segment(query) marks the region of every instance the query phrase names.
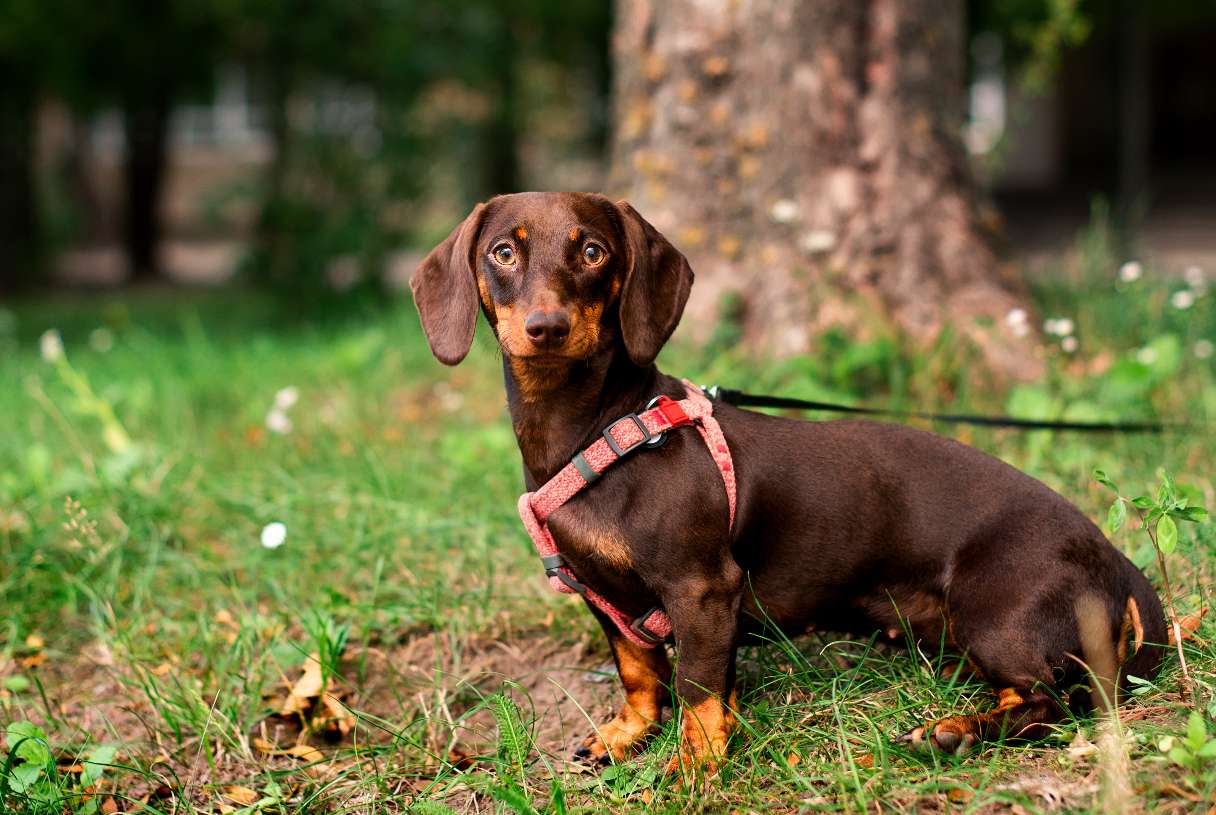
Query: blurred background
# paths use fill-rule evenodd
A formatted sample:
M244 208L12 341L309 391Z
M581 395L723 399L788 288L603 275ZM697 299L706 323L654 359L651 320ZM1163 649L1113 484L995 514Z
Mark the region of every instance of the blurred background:
M1024 298L1024 274L1060 275L1082 228L1098 222L1116 259L1148 257L1166 274L1216 265L1216 7L1208 0L956 0L946 3L833 0L743 2L608 0L376 0L4 0L0 5L0 292L161 285L256 287L297 304L320 307L400 289L421 255L477 201L497 193L528 189L603 190L628 197L694 259L700 282L692 313L704 326L732 317L753 348L801 353L827 328L886 321L913 336L936 336L945 321L999 321ZM1041 371L1017 345L1016 325L989 360L1022 376Z

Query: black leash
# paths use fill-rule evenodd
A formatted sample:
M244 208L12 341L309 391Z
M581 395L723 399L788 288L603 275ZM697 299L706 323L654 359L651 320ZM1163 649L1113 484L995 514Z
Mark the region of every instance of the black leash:
M750 394L738 390L714 386L701 388L708 397L739 407L757 407L824 411L837 413L903 419L921 419L939 422L1032 430L1064 430L1099 433L1141 433L1158 434L1171 430L1188 429L1188 425L1167 424L1160 422L1084 422L1039 420L1002 416L989 416L965 414L933 413L852 406L783 397Z

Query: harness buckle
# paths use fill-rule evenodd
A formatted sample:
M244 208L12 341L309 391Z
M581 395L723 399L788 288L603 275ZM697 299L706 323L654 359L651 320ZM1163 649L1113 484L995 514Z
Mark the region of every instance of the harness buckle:
M645 641L652 644L658 644L662 642L664 638L654 634L645 627L646 621L654 614L660 611L660 607L655 606L633 620L629 625L629 629Z
M564 559L560 553L540 557L547 577L556 577L576 594L585 595L588 587L568 573L561 570L565 565Z
M602 431L602 435L614 453L620 458L642 446L653 448L660 446L666 441L666 431L655 434L650 432L640 417L635 413L631 413L616 420ZM626 447L621 447L612 436L612 432L619 424L632 421L642 434L642 438Z

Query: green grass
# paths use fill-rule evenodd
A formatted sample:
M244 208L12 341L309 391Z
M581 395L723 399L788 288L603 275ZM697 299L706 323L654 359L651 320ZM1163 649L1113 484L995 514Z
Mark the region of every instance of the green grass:
M75 296L13 306L0 319L0 724L34 722L50 750L17 747L0 778L23 767L36 776L25 793L0 780L4 806L18 812L100 811L112 796L121 812L144 800L151 812L473 812L1006 810L1099 810L1097 759L1073 739L1095 738L1093 721L1064 723L1056 740L1028 747L991 747L965 759L921 758L895 746L891 738L927 717L984 708L990 700L982 685L941 679L942 655L930 643L911 649L818 635L741 653L742 722L721 782L700 793L675 789L659 775L678 738L670 724L642 756L598 774L580 772L566 761L572 745L618 703L603 636L576 600L549 592L513 508L521 483L518 455L505 413L498 359L483 325L471 360L453 371L433 363L408 304L307 325L247 292L203 295ZM1216 335L1216 297L1206 296L1185 312L1169 307L1170 286L1142 282L1123 291L1101 281L1039 291L1045 314L1073 317L1082 348L1073 356L1049 347L1049 375L1037 385L994 391L946 338L930 352L911 354L891 335L860 343L829 335L816 357L763 364L738 354L729 324L703 349L669 348L662 367L694 379L782 393L910 406L1010 410L1029 415L1216 418L1214 363L1194 356L1195 342ZM1099 466L1132 495L1152 491L1164 465L1194 503L1216 506L1211 429L1151 438L943 429L1023 467L1102 519L1111 499L1090 475ZM1170 762L1158 742L1187 729L1174 660L1157 682L1123 709L1134 785L1148 807L1187 806L1216 792L1216 764ZM1216 537L1211 525L1183 525L1171 575L1182 612L1208 604ZM356 717L353 732L339 733L344 714L310 712L304 736L299 717L275 717L310 653L318 656L329 688ZM1188 649L1209 729L1216 626L1206 620ZM277 390L298 388L286 435L265 427ZM42 361L38 337L52 327L63 333L67 364ZM1133 527L1114 538L1139 564L1153 565L1143 532ZM285 523L286 543L268 550L258 540L264 526ZM458 769L453 749L480 757L471 771ZM298 741L316 745L320 753L285 754ZM0 759L19 741L11 731Z

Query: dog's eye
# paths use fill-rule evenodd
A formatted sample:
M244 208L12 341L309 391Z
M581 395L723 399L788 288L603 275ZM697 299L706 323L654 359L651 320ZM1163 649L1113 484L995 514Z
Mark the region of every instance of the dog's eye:
M493 249L492 254L495 261L502 266L509 266L514 264L515 260L515 256L513 248L507 244L501 244Z
M587 243L583 249L583 257L588 264L594 266L601 264L607 256L606 250L601 245L594 243Z

